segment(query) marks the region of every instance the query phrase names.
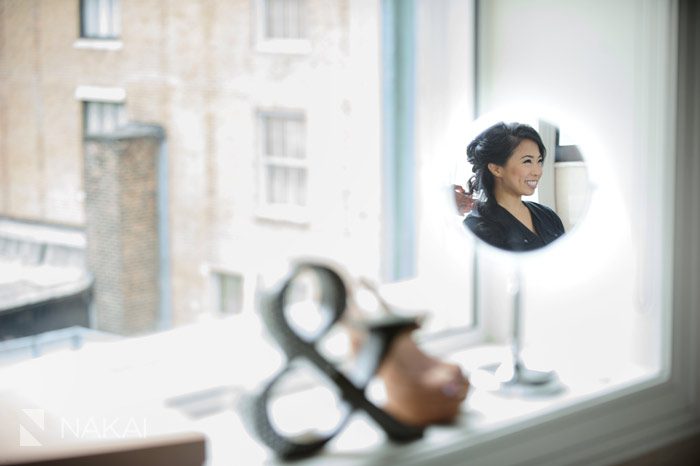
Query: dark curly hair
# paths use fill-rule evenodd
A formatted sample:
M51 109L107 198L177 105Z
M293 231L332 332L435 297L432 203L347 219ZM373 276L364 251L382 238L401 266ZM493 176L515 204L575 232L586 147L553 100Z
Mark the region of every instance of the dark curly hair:
M473 176L467 181L468 194L481 191L482 199L477 202L477 207L483 204L490 205L495 199L493 194L494 182L494 177L488 169L488 164L493 163L500 166L504 166L522 140L531 140L537 145L544 160L546 150L540 136L535 129L528 125L515 122L509 123L500 122L493 125L478 135L467 147L466 152L468 161L472 166Z

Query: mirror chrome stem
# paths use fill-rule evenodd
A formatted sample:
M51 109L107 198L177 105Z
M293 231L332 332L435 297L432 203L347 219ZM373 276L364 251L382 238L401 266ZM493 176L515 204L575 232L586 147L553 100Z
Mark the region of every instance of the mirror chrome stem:
M505 396L535 397L559 394L564 388L559 380L555 371L541 371L528 368L522 358L522 310L523 306L522 277L520 263L516 261L514 274L508 290L512 298L512 325L510 355L508 359L500 364L484 366L477 371L482 374L486 373L496 383L490 383L495 393Z

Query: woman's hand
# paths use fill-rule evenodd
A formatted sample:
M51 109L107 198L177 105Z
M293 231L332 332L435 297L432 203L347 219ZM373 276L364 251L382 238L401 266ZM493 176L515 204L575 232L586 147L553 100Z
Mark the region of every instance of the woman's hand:
M474 201L470 195L466 192L462 186L458 185L453 185L454 195L456 206L458 211L460 215L464 215L472 210Z

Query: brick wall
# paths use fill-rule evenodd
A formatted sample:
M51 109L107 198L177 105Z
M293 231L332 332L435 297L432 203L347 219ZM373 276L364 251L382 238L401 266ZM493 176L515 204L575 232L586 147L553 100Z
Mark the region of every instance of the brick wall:
M308 0L306 21L310 48L305 54L259 50L258 29L260 8L251 0L214 0L203 2L170 2L123 0L120 45L114 49L87 45L80 40L80 2L71 0L0 1L0 211L0 216L100 230L85 217L108 214L86 204L86 197L95 197L84 185L84 175L97 167L84 167L82 99L76 92L83 87L123 89L127 120L159 123L168 135L169 170L170 272L173 326L195 321L203 314L215 313L210 270L217 269L243 275L252 288L262 263L306 255L329 256L370 277L378 275L381 255L381 173L380 24L378 0ZM259 215L258 202L262 192L257 111L303 112L307 122L309 222L301 224Z
M122 334L134 334L155 330L158 323L159 309L159 252L158 229L158 157L163 135L162 129L156 126L130 125L111 134L85 137L85 189L88 265L95 278L94 310L96 327L101 330Z

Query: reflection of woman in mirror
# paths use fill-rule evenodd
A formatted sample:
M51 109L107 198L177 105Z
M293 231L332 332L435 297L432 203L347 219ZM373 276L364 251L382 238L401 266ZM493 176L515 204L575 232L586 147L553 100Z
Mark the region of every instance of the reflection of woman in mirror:
M474 174L468 183L468 195L480 193L463 223L478 237L493 246L512 251L525 251L540 248L555 240L564 233L563 224L555 212L546 206L533 202L522 200L522 196L528 196L533 194L542 175L542 167L546 151L541 138L535 129L525 124L500 122L490 127L477 136L467 147L467 156Z

